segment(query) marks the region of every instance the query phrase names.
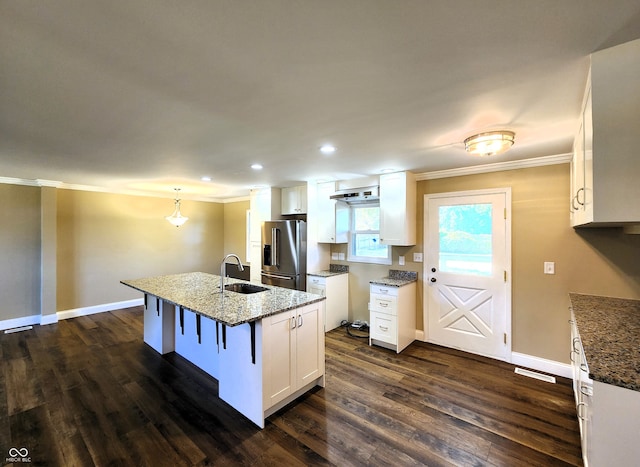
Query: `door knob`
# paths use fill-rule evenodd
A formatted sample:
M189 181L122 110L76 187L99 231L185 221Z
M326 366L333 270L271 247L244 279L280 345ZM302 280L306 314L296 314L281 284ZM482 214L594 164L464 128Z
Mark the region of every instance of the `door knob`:
M437 282L436 281L436 278L433 277L429 280L433 283Z
M431 272L435 273L436 272L436 268L431 268Z

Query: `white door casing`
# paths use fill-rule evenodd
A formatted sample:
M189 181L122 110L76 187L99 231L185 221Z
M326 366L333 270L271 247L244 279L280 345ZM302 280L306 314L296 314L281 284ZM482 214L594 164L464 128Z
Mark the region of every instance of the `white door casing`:
M511 188L471 191L425 195L424 204L424 313L425 341L507 361L511 361ZM474 263L474 255L449 255L441 250L440 214L450 210L478 205L491 213L490 222L490 255L478 255L481 259ZM471 267L466 262L465 256L471 258Z

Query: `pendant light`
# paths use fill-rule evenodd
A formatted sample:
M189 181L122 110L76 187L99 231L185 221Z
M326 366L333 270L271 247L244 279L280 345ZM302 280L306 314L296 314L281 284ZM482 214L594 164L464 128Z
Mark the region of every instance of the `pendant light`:
M166 217L165 219L170 222L173 226L179 227L185 223L189 218L181 215L180 208L180 200L178 196L180 188L173 188L176 192L175 207L174 211L171 215Z
M464 140L465 150L471 154L483 156L490 156L502 153L506 151L514 144L515 138L515 133L507 130L501 130L482 133L469 137Z

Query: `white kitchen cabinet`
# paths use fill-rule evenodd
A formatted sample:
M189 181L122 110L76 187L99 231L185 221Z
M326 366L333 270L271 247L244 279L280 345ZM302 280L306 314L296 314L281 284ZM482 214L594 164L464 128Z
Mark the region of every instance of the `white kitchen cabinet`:
M636 179L640 169L640 160L637 156L636 134L640 124L640 82L637 78L640 73L640 39L591 54L591 69L585 93L578 132L574 144L574 150L571 168L571 191L570 202L571 222L573 226L621 226L640 223L640 186Z
M282 188L281 193L281 210L283 215L302 214L307 214L307 194L306 185L302 185L300 186Z
M410 172L399 172L395 173L380 175L380 243L387 245L408 246L416 244L416 179L414 174Z
M324 301L315 303L287 312L283 312L263 319L264 333L263 343L265 355L270 357L263 361L265 378L264 403L265 408L273 407L301 389L314 382L320 377L324 375L324 334L323 330L324 314Z
M571 326L571 358L573 373L573 384L580 429L582 453L585 467L593 467L614 465L622 467L638 465L640 454L640 445L637 438L640 433L640 419L637 415L640 411L640 392L611 384L590 380L588 363L585 357L575 318L572 311Z
M403 286L398 287L375 284L370 284L370 300L369 304L370 310L370 345L377 345L394 350L399 353L415 340L416 322L416 282L411 282Z
M349 274L347 273L324 277L322 276L309 275L307 279L307 292L319 295L326 297L325 306L324 331L327 332L340 326L343 320L348 320Z
M261 246L261 227L263 222L281 218L281 190L278 188L268 188L255 189L250 191L250 233L249 237L250 241L250 281L261 282L262 253Z
M330 198L335 192L335 182L327 182L317 184L317 214L318 218L317 229L318 243L334 243L336 244L348 242L349 223L349 206L345 203L338 202Z

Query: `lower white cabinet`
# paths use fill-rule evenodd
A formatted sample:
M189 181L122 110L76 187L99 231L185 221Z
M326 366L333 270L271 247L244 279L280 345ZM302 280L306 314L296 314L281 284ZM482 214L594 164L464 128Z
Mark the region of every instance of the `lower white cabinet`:
M370 284L370 345L377 345L394 350L399 353L415 340L416 322L416 282L411 282L400 287Z
M343 274L328 276L321 276L309 275L307 278L307 292L327 297L326 298L324 331L327 332L340 326L341 322L348 319L349 277L347 272Z
M324 375L325 363L323 321L324 323L324 300L272 315L255 322L253 333L249 323L225 328L224 339L219 348L219 397L260 427L264 428L264 419L309 390L316 385L324 387L325 381Z
M268 317L263 320L264 330L264 351L269 357L268 361L263 362L265 379L264 403L265 407L271 407L278 403L324 374L324 340L322 307L318 304L314 304Z
M571 357L573 372L573 384L576 401L576 409L580 427L582 454L585 467L614 466L618 467L637 466L640 458L640 398L640 392L614 385L589 379L589 369L583 350L573 311L571 322L572 330Z

